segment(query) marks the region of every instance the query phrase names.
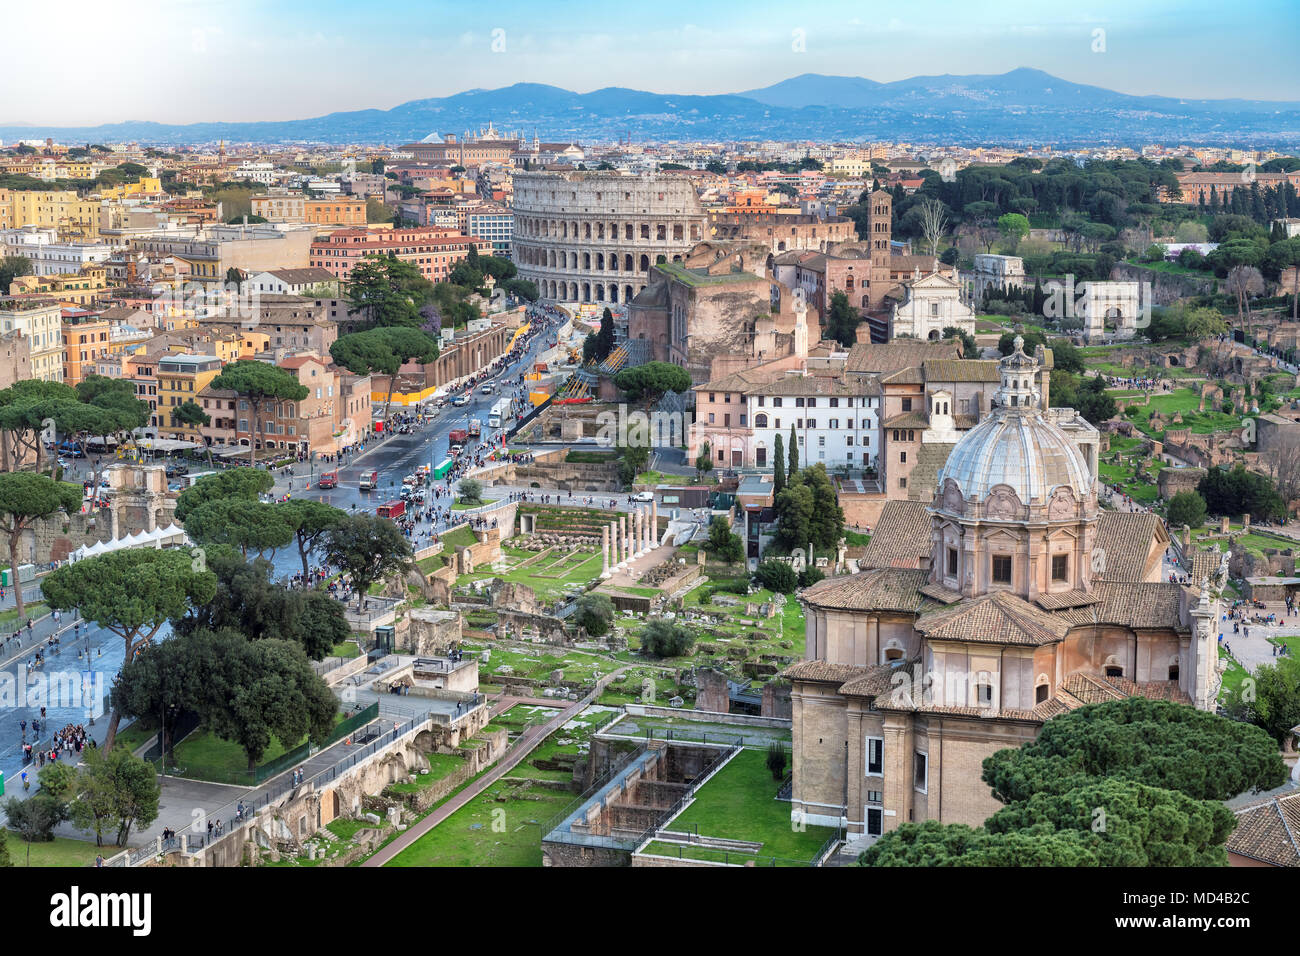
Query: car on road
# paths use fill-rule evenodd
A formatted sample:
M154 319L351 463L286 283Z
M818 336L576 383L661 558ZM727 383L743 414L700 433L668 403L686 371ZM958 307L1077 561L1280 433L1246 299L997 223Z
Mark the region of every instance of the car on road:
M482 386L479 392L484 395L491 395L494 389L493 384L489 383Z
M452 404L457 407L462 407L468 404L468 398L462 395L457 397L453 400Z
M642 491L634 496L634 500L640 502L652 502L654 499L654 494L650 491Z

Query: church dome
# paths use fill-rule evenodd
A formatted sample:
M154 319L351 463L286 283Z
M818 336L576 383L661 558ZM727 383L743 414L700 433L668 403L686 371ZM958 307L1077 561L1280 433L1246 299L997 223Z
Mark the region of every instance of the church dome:
M985 502L993 488L1003 484L1013 490L1022 505L1045 504L1056 488L1066 485L1078 499L1087 499L1093 492L1089 469L1075 444L1060 428L1045 419L1039 406L1041 395L1037 382L1038 364L1023 352L1023 339L1016 337L1014 351L1000 362L1001 387L995 396L992 416L969 431L955 444L938 476L937 489L942 495L947 479L952 479L964 499Z

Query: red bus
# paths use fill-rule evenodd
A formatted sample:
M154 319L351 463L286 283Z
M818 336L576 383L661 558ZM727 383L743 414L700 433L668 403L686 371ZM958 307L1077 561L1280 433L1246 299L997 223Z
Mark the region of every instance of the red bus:
M401 517L405 512L405 503L399 500L395 500L386 503L377 507L376 513L379 517L384 518L395 519Z

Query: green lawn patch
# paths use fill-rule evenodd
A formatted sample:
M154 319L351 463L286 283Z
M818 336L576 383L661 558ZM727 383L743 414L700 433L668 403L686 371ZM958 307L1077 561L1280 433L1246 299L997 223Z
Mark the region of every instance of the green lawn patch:
M124 848L113 846L96 847L94 842L56 836L51 842L35 842L30 845L30 865L34 867L82 867L93 866L97 855L102 855L106 860L121 852ZM28 866L28 846L14 830L6 830L5 837L11 861L14 867Z
M697 791L694 802L668 826L672 830L696 830L700 835L762 843L758 857L775 857L795 865L807 864L835 831L827 827L806 826L801 830L796 829L790 818L790 804L775 799L780 785L766 768L766 752L759 750L743 750Z

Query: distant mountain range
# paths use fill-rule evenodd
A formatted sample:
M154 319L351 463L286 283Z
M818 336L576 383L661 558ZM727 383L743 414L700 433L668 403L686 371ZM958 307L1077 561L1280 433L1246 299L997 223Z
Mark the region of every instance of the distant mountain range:
M1194 100L1122 94L1101 87L1072 83L1035 69L1021 68L1000 75L924 76L887 83L856 77L803 74L760 89L722 95L675 95L612 87L581 94L544 84L520 83L494 90L475 89L446 97L410 101L390 109L340 112L309 119L269 122L219 122L171 125L140 120L71 129L30 124L0 125L0 137L6 141L50 137L65 143L133 141L164 145L228 142L401 143L420 140L432 133L460 132L493 122L497 129L535 131L546 141L611 140L629 134L635 139L671 140L808 139L823 141L898 140L972 145L997 143L1071 146L1104 143L1134 145L1148 142L1290 146L1300 142L1300 102Z

